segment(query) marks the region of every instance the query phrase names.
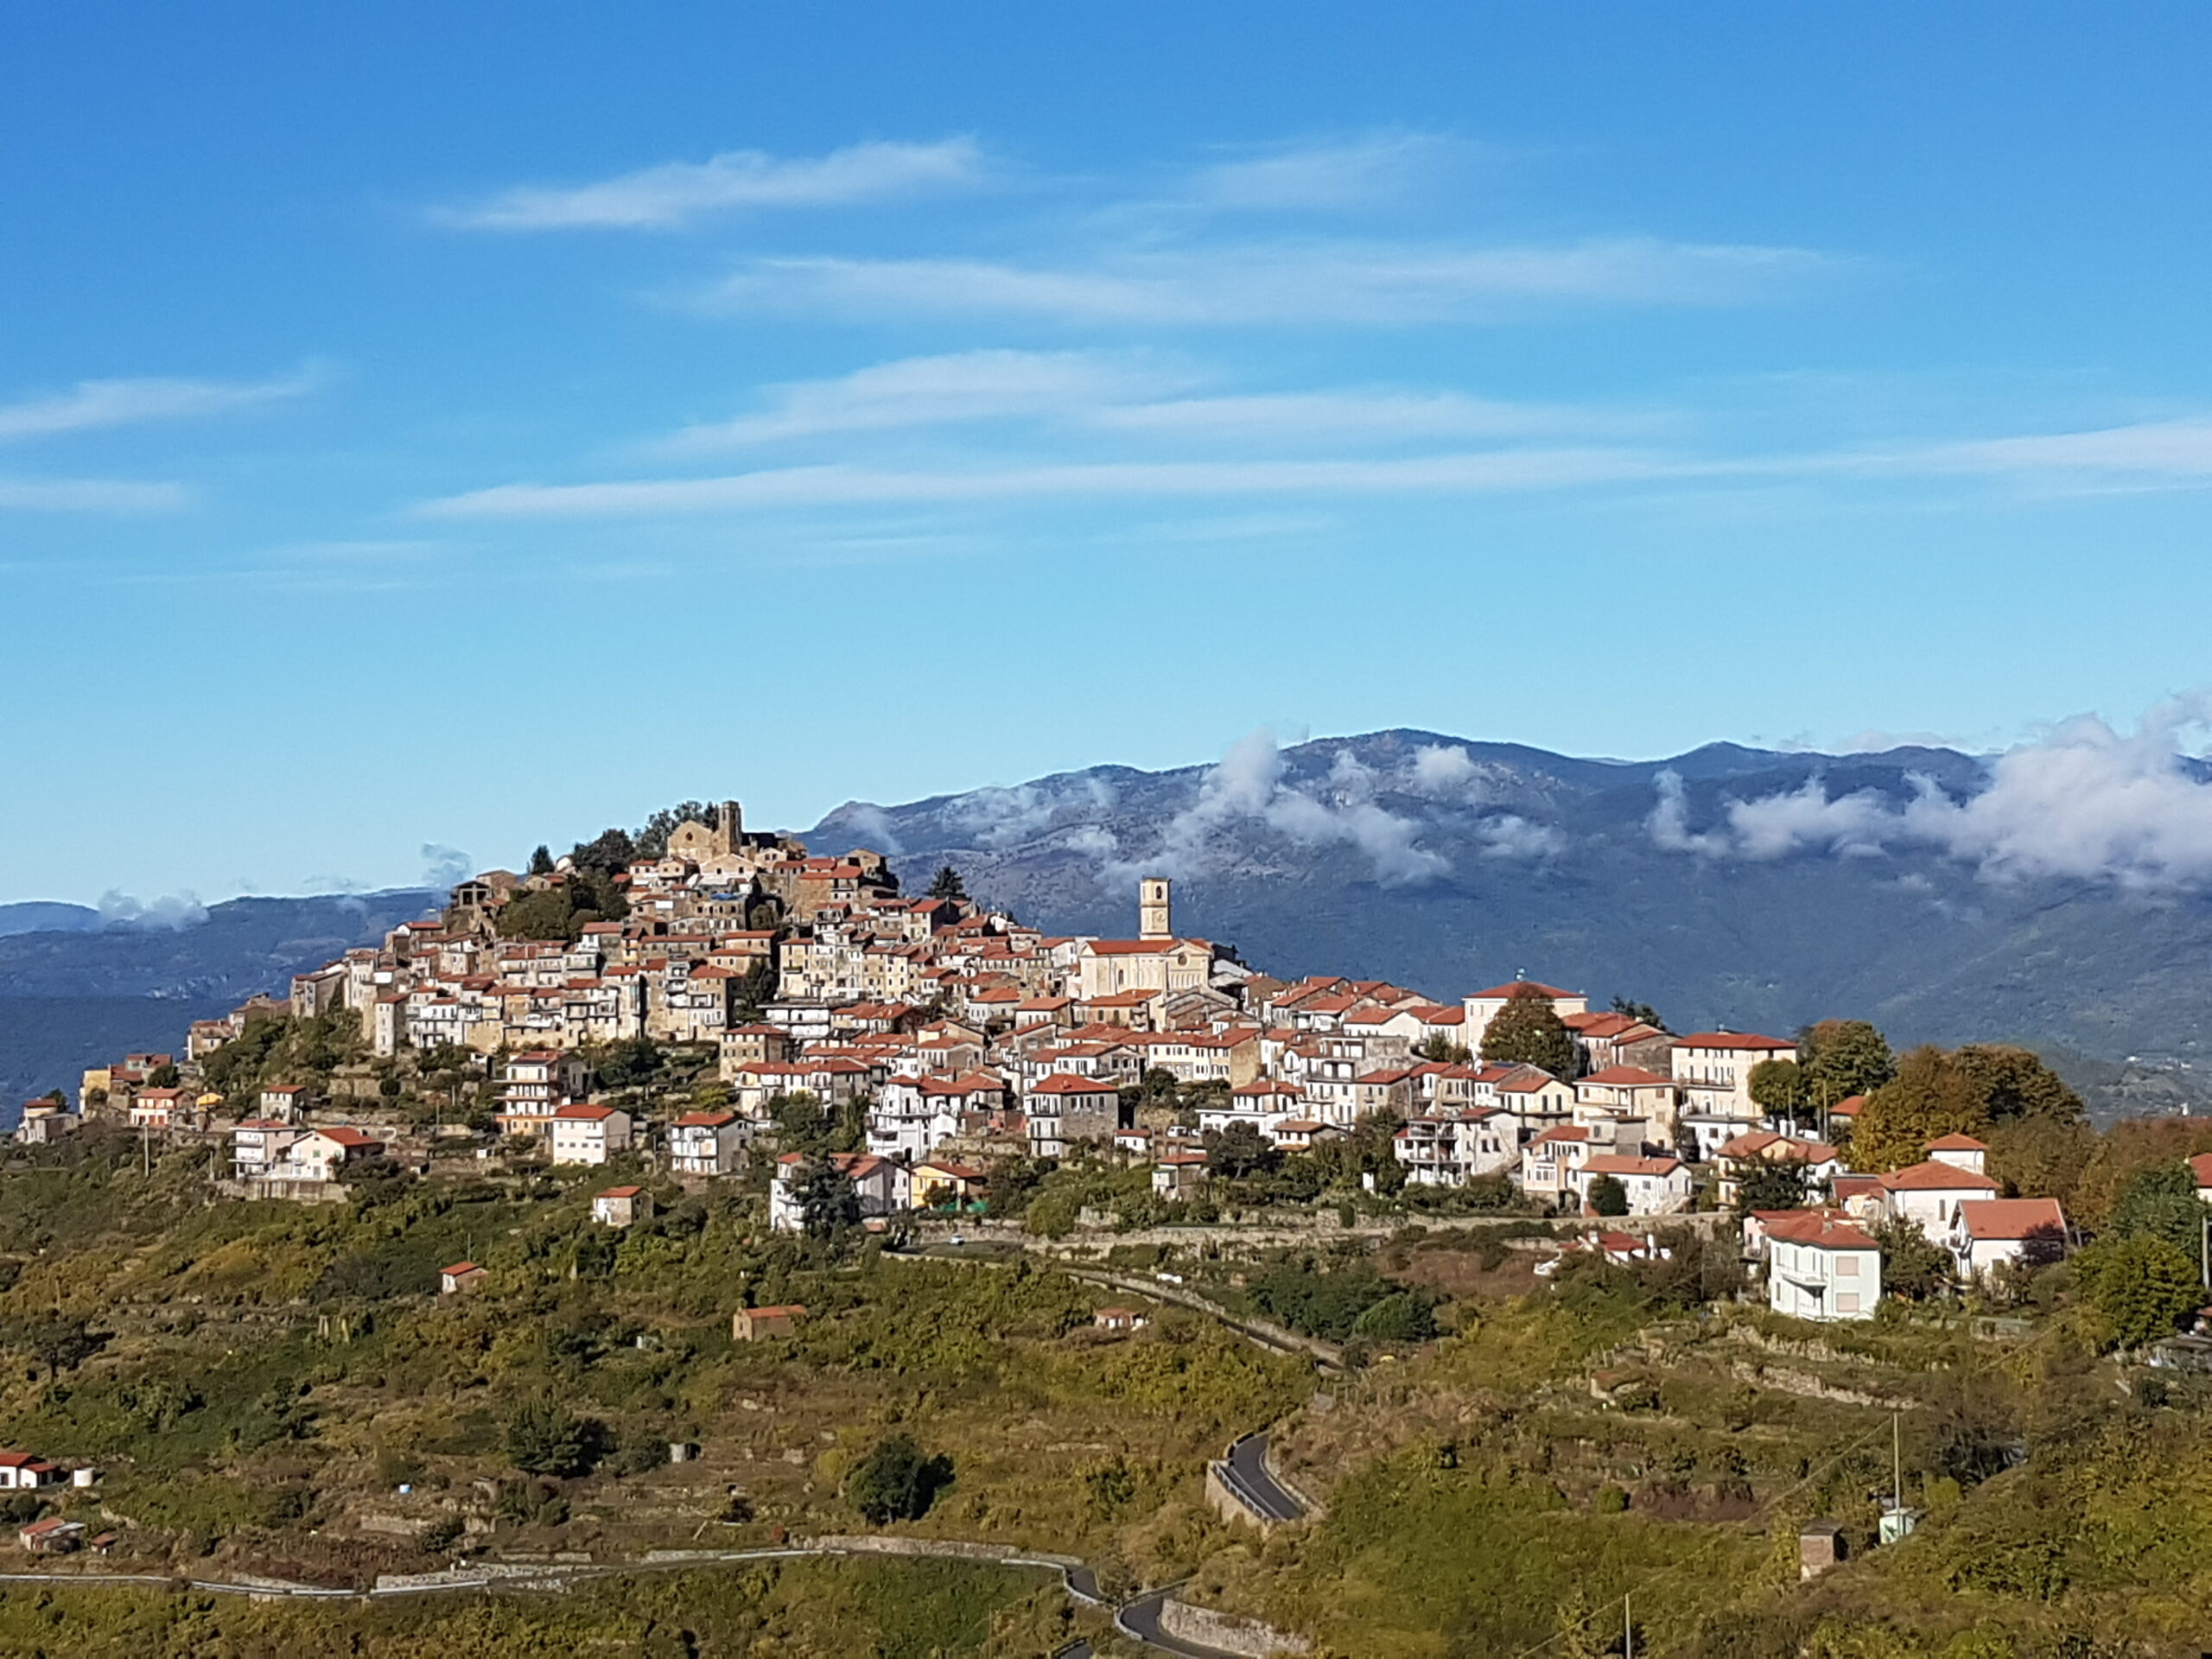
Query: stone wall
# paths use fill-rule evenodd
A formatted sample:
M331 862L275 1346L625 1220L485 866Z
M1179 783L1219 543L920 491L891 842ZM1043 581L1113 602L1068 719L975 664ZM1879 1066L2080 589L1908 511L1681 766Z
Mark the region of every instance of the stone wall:
M1269 1659L1279 1654L1304 1655L1311 1652L1311 1643L1304 1637L1278 1630L1265 1624L1183 1603L1171 1597L1162 1603L1160 1625L1166 1633L1180 1640L1251 1659Z

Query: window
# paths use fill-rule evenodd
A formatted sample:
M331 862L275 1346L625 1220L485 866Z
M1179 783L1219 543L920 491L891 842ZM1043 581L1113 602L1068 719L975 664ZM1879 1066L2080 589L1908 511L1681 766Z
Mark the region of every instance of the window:
M1855 1255L1846 1254L1839 1256L1836 1265L1837 1276L1856 1277L1859 1274L1860 1268L1859 1258Z
M1857 1292L1840 1293L1837 1300L1836 1306L1838 1313L1854 1313L1860 1310L1860 1300Z

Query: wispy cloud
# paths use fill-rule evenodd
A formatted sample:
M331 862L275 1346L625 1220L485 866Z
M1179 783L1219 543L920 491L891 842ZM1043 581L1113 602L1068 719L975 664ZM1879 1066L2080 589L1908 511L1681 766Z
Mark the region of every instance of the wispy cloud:
M1403 200L1440 185L1472 157L1478 147L1448 136L1395 129L1342 138L1294 141L1254 149L1235 157L1196 169L1185 193L1194 202L1225 209L1250 211L1354 209Z
M474 207L439 210L435 219L459 228L512 232L580 229L672 229L711 214L744 209L831 207L979 187L989 175L984 155L971 139L956 138L932 143L878 142L853 144L816 157L781 158L760 150L728 150L701 162L667 163L582 185L518 187Z
M179 511L191 505L192 494L184 486L171 482L89 479L63 480L0 479L0 511L136 513Z
M1263 438L1283 440L1320 438L1352 445L1426 437L1497 437L1648 429L1657 423L1649 417L1587 406L1530 404L1480 397L1457 392L1418 392L1379 389L1189 397L1104 405L1087 413L1088 423L1103 429L1134 434L1157 434L1180 441Z
M1306 242L1117 252L1084 262L1026 265L962 258L766 257L751 262L699 297L709 308L823 311L868 315L962 314L1040 318L1077 325L1203 326L1321 322L1381 326L1505 317L1548 303L1706 305L1758 301L1834 266L1836 261L1812 251L1789 247L1685 243L1624 237L1558 246L1476 247L1424 243Z
M1162 436L1176 442L1318 438L1356 445L1423 437L1483 437L1649 430L1662 423L1645 415L1587 406L1525 404L1448 391L1413 391L1388 388L1239 395L1185 395L1208 377L1201 371L1154 353L989 349L893 360L833 378L769 387L760 412L685 428L656 448L667 454L696 454L820 435L1025 418L1051 421L1117 434Z
M2140 423L2073 432L2014 436L1937 446L1904 457L1908 463L1930 470L1986 474L2083 473L2153 474L2182 479L2212 478L2212 420L2196 418Z
M1160 497L1497 493L1694 477L1725 469L1624 451L1593 448L1527 449L1371 461L1313 460L1068 463L960 471L916 471L823 466L770 469L715 478L496 486L423 504L417 512L442 519L650 517L868 502L956 502L1081 496Z
M758 414L683 429L666 446L681 452L717 449L805 436L1029 416L1066 415L1187 385L1193 377L1138 354L988 349L895 360L830 378L770 387L766 409Z
M300 396L317 384L317 376L306 372L278 379L249 382L150 378L84 380L66 391L0 405L0 442L22 440L86 430L220 414Z

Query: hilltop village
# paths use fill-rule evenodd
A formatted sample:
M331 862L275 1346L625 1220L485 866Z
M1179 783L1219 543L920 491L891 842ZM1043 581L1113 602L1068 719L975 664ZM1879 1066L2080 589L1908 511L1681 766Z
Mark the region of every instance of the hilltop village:
M1167 879L1141 880L1131 938L1052 937L971 899L951 869L913 898L875 852L820 858L791 838L747 832L734 801L673 822L645 849L619 830L521 874L494 869L456 886L445 909L192 1030L185 1056L144 1053L84 1074L73 1112L59 1096L26 1105L22 1139L51 1140L85 1119L125 1122L149 1138L210 1141L220 1189L237 1197L340 1200L363 1171L533 1154L556 1165L634 1165L690 1183L765 1172L769 1224L798 1232L828 1210L878 1229L914 1212L989 1216L996 1185L1084 1160L1147 1168L1159 1213L1208 1213L1215 1179L1355 1141L1369 1150L1362 1187L1599 1220L1584 1246L1628 1259L1656 1249L1648 1218L1733 1210L1775 1309L1808 1319L1871 1319L1883 1294L1884 1230L1909 1227L1965 1282L2063 1254L2070 1230L2057 1198L2005 1196L1973 1135L1929 1135L1904 1158L1852 1159L1851 1127L1894 1063L1870 1027L1836 1023L1797 1039L1721 1030L1677 1033L1637 1004L1593 1010L1583 994L1524 978L1442 1000L1402 985L1332 976L1274 978L1221 943L1179 935ZM632 1184L599 1194L594 1213L626 1225L642 1190Z

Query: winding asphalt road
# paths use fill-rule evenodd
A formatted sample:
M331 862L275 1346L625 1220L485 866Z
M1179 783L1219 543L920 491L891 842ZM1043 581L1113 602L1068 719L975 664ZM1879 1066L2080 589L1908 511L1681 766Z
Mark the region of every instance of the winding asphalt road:
M1306 1507L1274 1477L1266 1465L1267 1434L1262 1431L1242 1439L1230 1446L1224 1465L1224 1482L1236 1497L1262 1520L1271 1522L1287 1522L1303 1518Z

